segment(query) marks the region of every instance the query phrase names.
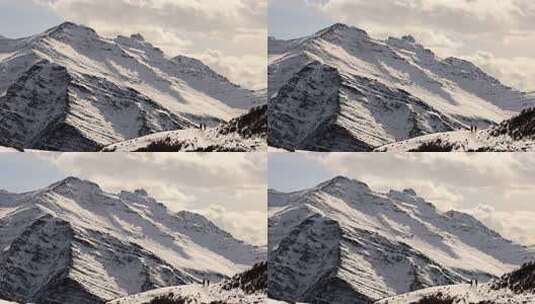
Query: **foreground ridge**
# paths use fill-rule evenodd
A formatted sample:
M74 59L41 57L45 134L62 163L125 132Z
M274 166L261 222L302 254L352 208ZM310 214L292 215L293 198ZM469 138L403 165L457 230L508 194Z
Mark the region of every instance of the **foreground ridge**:
M504 275L500 278L488 283L474 284L468 284L436 287L397 296L379 301L375 304L396 304L441 303L472 303L476 304L483 303L503 304L508 303L533 303L535 300L535 287L533 283L535 274L535 262L523 264L519 269Z

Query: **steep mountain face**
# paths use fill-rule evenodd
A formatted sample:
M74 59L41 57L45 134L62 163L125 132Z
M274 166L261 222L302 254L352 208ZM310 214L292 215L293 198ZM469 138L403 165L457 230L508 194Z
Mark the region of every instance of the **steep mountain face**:
M288 194L273 191L269 192L270 217L269 222L269 295L274 299L313 303L369 303L389 296L433 286L444 285L466 282L472 279L487 281L513 269L534 256L527 248L505 239L469 215L454 211L443 213L420 197L411 189L381 193L371 190L366 184L343 177L337 177L310 189Z
M491 152L530 152L535 151L535 108L525 109L519 114L509 119L504 121L498 125L485 130L480 130L475 132L461 131L434 134L415 138L383 146L376 149L376 151L383 152Z
M129 304L174 303L207 304L223 303L230 304L256 304L265 303L266 298L267 276L267 263L258 263L251 269L232 277L217 284L203 285L196 284L183 286L159 289L119 299L109 302L109 304Z
M496 124L521 111L522 93L504 85L468 61L456 58L440 59L410 36L381 41L371 38L365 31L341 24L336 24L313 35L293 40L285 41L269 38L269 110L270 144L276 147L292 150L337 151L366 151L390 143L432 133L463 129L476 124L481 128Z
M47 303L100 303L123 296L163 287L195 283L207 278L217 281L249 267L264 258L263 250L238 240L216 226L205 217L185 211L174 215L162 204L152 198L143 190L115 194L103 192L97 184L75 178L68 178L45 188L24 194L0 193L0 298L21 302Z
M267 138L267 105L263 105L252 108L248 113L221 124L214 128L202 129L194 129L174 131L157 133L142 137L113 144L104 148L103 152L213 152L243 152L266 151L267 147L266 136Z
M397 296L379 301L375 304L408 304L431 303L454 303L483 304L490 303L495 304L518 303L535 303L535 263L525 263L520 269L504 275L500 278L488 283L478 284L480 283L436 287Z
M262 102L257 93L238 87L197 60L182 56L170 59L160 50L144 40L140 35L120 36L114 39L103 38L92 29L71 23L64 23L41 34L21 39L0 39L0 145L36 149L71 151L95 151L109 144L153 133L195 127L202 123L214 125L240 115L254 105Z

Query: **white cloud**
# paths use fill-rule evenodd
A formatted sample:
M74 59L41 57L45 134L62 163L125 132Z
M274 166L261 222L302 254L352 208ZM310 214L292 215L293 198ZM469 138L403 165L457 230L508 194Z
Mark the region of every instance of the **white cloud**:
M267 0L112 0L31 0L48 7L65 19L92 27L104 36L128 35L139 32L150 42L161 48L171 57L179 54L190 55L200 58L208 56L215 50L219 53L218 60L210 62L213 68L233 81L250 88L258 89L267 87L265 65L267 54L267 33L266 20Z

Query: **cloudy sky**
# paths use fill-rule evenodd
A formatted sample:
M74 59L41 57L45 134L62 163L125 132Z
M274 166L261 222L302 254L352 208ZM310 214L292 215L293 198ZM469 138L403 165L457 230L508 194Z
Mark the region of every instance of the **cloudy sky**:
M120 34L129 36L134 33L140 33L150 42L163 49L168 55L173 56L180 54L189 55L200 59L235 82L252 89L261 89L266 87L267 27L266 29L267 0L83 0L0 0L0 35L16 38L39 33L64 21L70 21L92 27L103 36L114 37Z
M484 223L508 238L527 245L535 245L535 200L535 159L532 154L512 153L503 154L495 153L481 153L463 154L459 153L399 154L341 153L270 153L268 165L268 187L283 191L292 191L311 187L340 174L365 182L376 191L387 192L391 189L401 190L412 187L420 195L443 211L455 209L472 214Z
M145 189L154 197L175 211L188 210L204 214L217 224L237 237L252 243L265 245L267 238L266 155L262 153L207 153L203 154L175 153L171 154L161 153L134 154L64 153L23 154L13 153L0 153L0 188L13 192L21 192L38 189L69 176L75 176L98 183L105 191L116 193L122 190L132 191L141 188Z
M383 39L389 36L402 36L410 33L421 43L432 49L441 57L456 56L471 60L507 84L526 90L535 90L535 21L535 0L502 0L498 1L480 0L306 0L270 0L268 19L270 35L282 38L293 38L309 34L336 22L341 22L359 27L368 31L372 37Z

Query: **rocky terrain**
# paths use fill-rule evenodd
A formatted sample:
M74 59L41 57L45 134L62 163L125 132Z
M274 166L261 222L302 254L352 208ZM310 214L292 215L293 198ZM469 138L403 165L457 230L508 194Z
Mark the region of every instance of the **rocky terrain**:
M527 263L519 269L505 275L500 278L489 283L477 284L467 284L435 287L382 300L375 304L408 304L431 303L453 303L480 304L504 304L511 303L526 304L535 303L535 263Z
M119 299L109 302L109 304L155 304L160 303L179 304L183 303L196 304L261 304L265 303L266 298L267 276L267 263L259 263L251 269L236 275L231 278L216 284L206 285L197 284L175 287L159 289Z
M106 302L121 297L163 287L194 284L206 279L216 282L234 275L265 259L265 250L236 239L203 216L186 211L173 213L163 204L150 197L146 191L111 193L105 192L97 184L71 177L44 188L25 193L0 192L0 299L36 304L69 303L94 304Z
M269 116L269 144L274 147L289 150L334 151L370 151L378 147L420 136L441 132L470 129L470 126L477 126L481 129L496 125L520 112L524 106L521 102L523 93L505 85L470 62L459 58L440 58L410 36L380 40L372 38L363 30L342 24L336 24L312 35L292 40L269 39Z
M479 130L474 132L468 131L459 131L433 134L387 145L376 149L379 152L531 152L535 151L535 108L524 109L520 114L510 119L504 121L498 125L484 130Z
M312 188L293 193L269 192L269 295L272 299L310 303L371 303L384 298L408 292L436 286L461 284L474 280L487 282L515 269L525 262L535 259L534 252L526 247L506 239L471 216L457 211L442 212L410 189L382 193L371 190L365 183L343 177L337 177Z
M104 152L244 152L267 151L267 105L252 108L248 113L212 128L204 129L191 129L158 133L110 145L103 149Z
M97 151L111 144L159 132L196 128L203 123L212 127L246 113L251 107L264 103L261 93L241 88L215 72L198 60L183 56L171 57L152 45L137 34L127 37L121 36L111 39L103 37L90 28L68 22L31 37L16 39L0 38L0 146L42 150L77 151Z

